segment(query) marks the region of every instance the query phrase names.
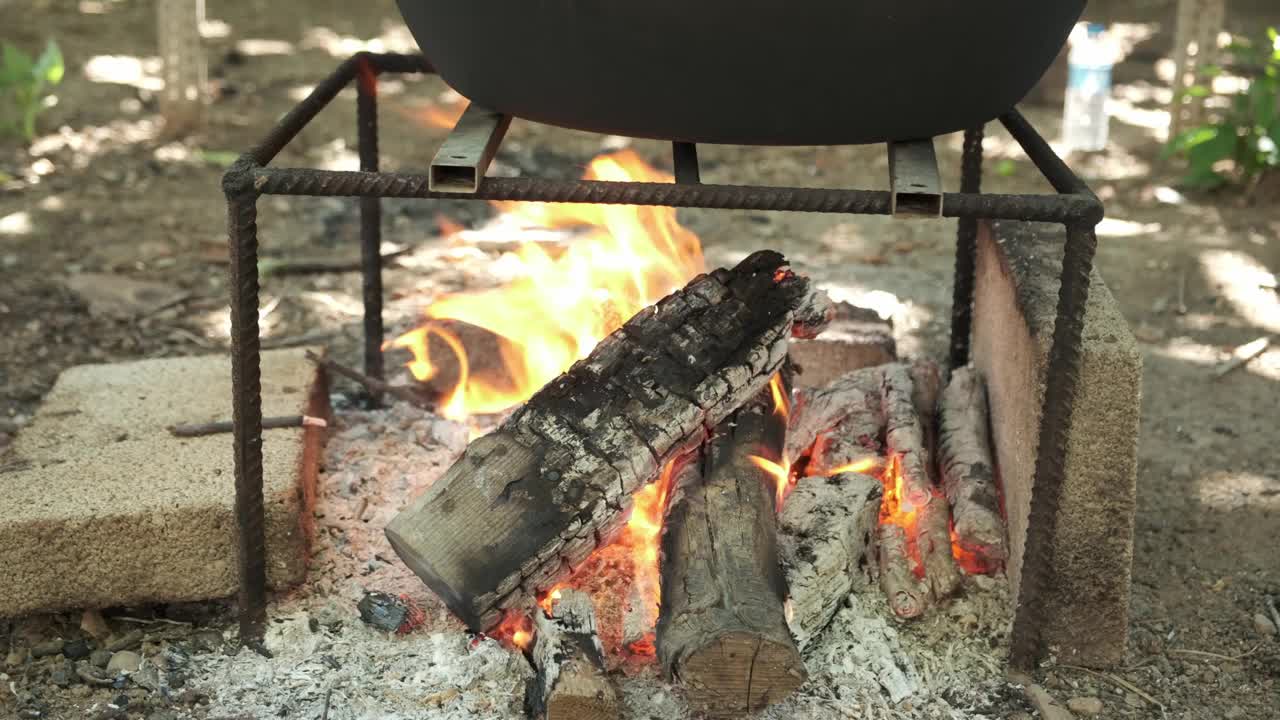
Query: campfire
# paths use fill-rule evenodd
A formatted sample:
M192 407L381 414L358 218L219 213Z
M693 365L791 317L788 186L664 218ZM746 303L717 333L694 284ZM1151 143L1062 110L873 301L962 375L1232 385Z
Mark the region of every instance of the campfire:
M932 361L812 369L789 357L793 337L821 343L824 328L850 322L852 307L831 302L771 250L754 253L732 268L704 273L699 240L665 207L496 203L507 224L570 231L574 240L557 254L532 241L512 253L516 279L501 287L440 297L427 308L424 323L386 344L411 354L407 369L433 396L438 413L453 420L499 422L487 435L478 430L463 457L393 521L386 531L398 555L468 625L528 654L539 673L527 701L532 711L556 717L612 717L619 701L605 673L605 647L635 658L654 657L666 676L682 683L694 708L713 715L740 715L779 701L807 678L800 651L822 632L862 577L875 576L894 615L909 620L957 593L963 574L999 572L1006 556L1004 530L987 433L984 389L972 373L958 369L947 384ZM671 179L626 151L595 158L586 175L592 180L667 182ZM626 593L598 593L597 575L606 556L625 567ZM836 377L818 387L806 382L808 376Z

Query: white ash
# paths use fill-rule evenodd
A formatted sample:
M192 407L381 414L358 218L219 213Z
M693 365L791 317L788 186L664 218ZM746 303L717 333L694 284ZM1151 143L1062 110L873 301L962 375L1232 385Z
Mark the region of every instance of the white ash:
M311 570L305 584L272 603L266 646L274 656L271 660L244 648L234 655L198 655L191 660L189 684L210 696L210 710L220 717L321 717L327 695L331 720L398 719L524 718L523 691L533 672L526 658L491 639L473 637L396 557L382 531L393 515L444 473L466 446L471 429L404 405L382 410L339 412L331 430L317 492ZM1004 581L970 577L963 597L910 624L894 620L874 584L855 594L804 653L810 679L793 696L762 714L766 718L941 718L963 720L1003 717L1017 707L1005 682L1003 668L1011 610ZM631 583L630 560L608 550L588 560L572 583L593 593L610 666L623 702L625 719L690 718L681 689L661 678L652 659L620 653L621 615ZM425 612L424 623L404 636L377 631L360 620L356 605L368 590L406 597Z

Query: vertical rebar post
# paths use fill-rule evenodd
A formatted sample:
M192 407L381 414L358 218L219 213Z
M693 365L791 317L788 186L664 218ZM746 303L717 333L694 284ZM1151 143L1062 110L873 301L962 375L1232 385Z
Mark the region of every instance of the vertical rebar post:
M232 397L235 491L235 510L238 544L240 635L242 643L257 644L262 640L266 619L266 563L264 518L261 383L258 306L259 300L257 217L258 191L253 187L252 162L242 158L223 177L223 187L228 209L229 272L231 333Z
M1055 544L1057 540L1058 513L1065 475L1066 452L1078 382L1082 351L1082 334L1090 286L1090 277L1097 241L1094 224L1068 224L1055 326L1048 362L1044 403L1042 411L1019 595L1011 639L1010 664L1017 669L1032 670L1046 652L1043 629L1048 591L1052 589L1056 572Z
M957 240L954 278L949 361L952 368L962 367L968 363L972 322L972 307L975 277L977 218L965 215L957 220ZM982 171L984 126L978 126L965 131L964 138L961 171L961 193L980 194Z
M693 185L700 184L700 171L696 144L684 142L672 142L674 178L678 184Z
M377 379L384 378L384 365L382 347L384 333L382 313L383 299L381 253L381 199L374 195L359 198L364 338L364 366L366 374ZM377 172L379 165L377 112L377 71L373 63L365 56L357 56L357 121L360 170L364 172ZM376 406L381 397L374 395L371 400Z

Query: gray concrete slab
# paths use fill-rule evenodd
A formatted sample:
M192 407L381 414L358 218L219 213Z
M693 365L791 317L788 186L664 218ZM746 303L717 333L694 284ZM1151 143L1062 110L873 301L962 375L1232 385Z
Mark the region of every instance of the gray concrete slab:
M177 439L166 430L169 425L230 418L230 369L228 356L159 359L72 368L63 373L31 423L19 433L8 459L30 462L27 468L0 475L0 565L6 576L0 587L0 617L72 608L204 599L231 595L237 588L233 466L230 434ZM303 580L315 480L324 430L289 428L264 432L264 483L269 581L278 588ZM328 415L326 382L299 348L263 353L263 406L265 415Z
M1132 567L1142 356L1117 303L1095 269L1085 319L1082 363L1067 452L1066 474L1058 520L1048 621L1044 631L1061 662L1107 666L1124 660ZM1026 559L1023 554L1048 356L1054 325L1065 230L1060 226L1008 222L979 225L972 360L987 381L992 429L1010 534L1009 576L1016 591Z

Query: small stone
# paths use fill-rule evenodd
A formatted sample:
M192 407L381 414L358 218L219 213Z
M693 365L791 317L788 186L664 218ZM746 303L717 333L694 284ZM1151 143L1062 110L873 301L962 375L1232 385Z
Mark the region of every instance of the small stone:
M1067 706L1072 712L1087 716L1092 716L1099 715L1103 709L1103 704L1102 700L1096 697L1072 697L1067 702Z
M31 657L38 658L56 655L61 653L65 642L60 638L49 639L33 646L30 651Z
M1141 697L1134 693L1127 693L1125 696L1125 703L1131 707L1140 708L1144 706L1145 702Z
M1014 713L1009 716L1009 720L1033 720L1032 716L1028 713L1019 711Z
M89 662L93 667L102 668L106 668L112 657L113 652L103 649L99 649L92 652L89 657Z
M5 660L6 667L14 668L20 666L27 660L28 654L26 648L13 648L7 653Z
M117 652L113 655L106 668L109 673L130 673L135 672L141 667L142 659L140 655L134 652L126 650L122 650Z
M398 629L405 620L408 614L408 609L400 599L390 594L379 592L368 592L357 604L361 619L368 624L383 631L392 632Z
M75 671L74 663L69 660L65 660L57 665L50 671L50 682L62 688L66 688L74 684L77 678Z
M99 611L94 609L87 609L82 615L80 626L81 630L100 641L107 639L111 633L111 629Z
M89 642L83 638L78 639L66 642L63 647L62 653L66 658L75 660L82 659L89 656L90 652Z
M192 644L195 651L199 653L221 653L225 647L225 643L222 634L216 630L206 629L195 633L192 638Z
M1258 613L1253 616L1253 627L1257 633L1265 637L1275 636L1277 633L1277 628L1273 621L1262 613Z
M1235 720L1246 716L1246 712L1240 705L1235 705L1228 709L1225 713L1224 717L1228 720Z

